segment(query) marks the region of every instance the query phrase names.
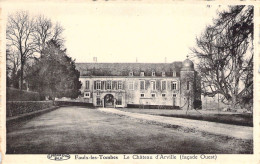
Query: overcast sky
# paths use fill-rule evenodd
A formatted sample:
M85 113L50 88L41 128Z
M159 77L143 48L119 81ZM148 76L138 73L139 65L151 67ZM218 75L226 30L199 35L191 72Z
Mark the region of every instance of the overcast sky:
M145 62L160 63L165 62L166 57L168 62L179 61L183 61L190 52L189 48L195 46L195 37L200 35L207 25L212 23L212 18L216 17L216 11L220 6L211 6L210 8L205 5L161 4L135 4L131 3L125 4L113 3L101 4L84 4L80 3L74 4L37 4L14 5L8 7L7 13L21 9L28 10L32 15L43 14L51 19L60 23L65 29L64 34L66 41L65 45L67 49L68 54L78 62L93 62L93 57L97 57L98 62L136 62L136 57L139 62Z

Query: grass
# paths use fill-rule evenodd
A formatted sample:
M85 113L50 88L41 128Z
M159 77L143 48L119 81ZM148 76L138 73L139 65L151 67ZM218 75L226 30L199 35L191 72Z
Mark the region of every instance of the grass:
M191 119L207 121L214 122L230 124L236 125L247 126L253 127L253 115L250 113L241 113L227 112L209 111L201 110L195 111L197 110L192 110L188 111L188 114L186 114L186 110L179 110L153 109L138 109L132 108L134 109L128 108L122 108L124 109L119 109L121 110L129 112L139 113L155 115L170 117L174 117Z
M253 154L253 140L240 140L232 138L224 138L221 136L211 135L192 131L184 131L174 126L159 125L126 117L101 112L97 110L75 107L63 107L58 109L31 119L23 121L11 126L7 127L7 154L231 154Z

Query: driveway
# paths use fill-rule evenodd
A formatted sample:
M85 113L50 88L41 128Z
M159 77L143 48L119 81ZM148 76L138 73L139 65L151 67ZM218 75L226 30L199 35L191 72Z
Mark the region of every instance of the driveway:
M59 154L63 153L70 154L153 154L189 154L214 153L218 154L237 153L253 153L253 140L246 140L230 138L214 135L210 135L198 132L183 131L171 126L158 125L149 123L132 118L125 117L99 111L96 109L89 109L81 107L62 107L58 109L38 116L26 121L20 122L7 128L7 154Z

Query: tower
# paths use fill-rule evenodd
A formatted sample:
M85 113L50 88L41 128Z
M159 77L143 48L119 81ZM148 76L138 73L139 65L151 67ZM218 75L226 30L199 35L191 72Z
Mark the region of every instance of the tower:
M187 59L183 61L182 66L180 73L180 93L181 97L180 101L180 105L182 108L183 109L193 109L193 103L195 95L194 91L195 81L195 74L194 65L192 61L187 58Z

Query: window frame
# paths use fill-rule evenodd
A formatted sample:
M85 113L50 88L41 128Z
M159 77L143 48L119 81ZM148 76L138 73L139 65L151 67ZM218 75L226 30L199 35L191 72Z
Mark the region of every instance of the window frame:
M122 80L119 80L117 83L117 88L118 90L122 90L123 88L123 84ZM119 86L120 86L120 87L119 88Z
M90 92L84 92L84 98L90 98ZM85 95L88 94L88 96Z
M156 80L151 80L150 82L151 90L154 91L157 89L156 86ZM152 84L153 82L153 86Z
M176 77L177 75L176 71L173 71L172 74L173 77Z
M106 83L106 90L112 90L112 80L108 80ZM109 86L110 86L110 87L109 88Z
M140 80L139 85L140 83L140 90L146 90L145 89L145 80ZM143 89L141 87L141 85L142 87L141 82L143 82Z
M88 90L90 89L90 82L91 81L87 80L85 82L85 89Z
M161 83L161 89L162 91L166 91L167 89L167 81L166 80L162 80ZM163 82L165 82L165 89L163 89Z
M162 75L163 78L164 76L165 78L166 74L163 70Z
M175 90L173 91L177 90L178 86L177 87L178 83L177 81L171 81L171 90ZM175 83L175 87L174 89L174 85Z
M146 76L145 75L145 74L142 70L140 73L141 78L142 77Z
M96 81L96 90L101 90L101 81L99 80L100 81Z
M152 71L152 75L154 78L155 74L155 71Z
M129 81L128 86L129 91L130 90L134 90L134 81ZM132 87L133 88L130 87L131 85Z

